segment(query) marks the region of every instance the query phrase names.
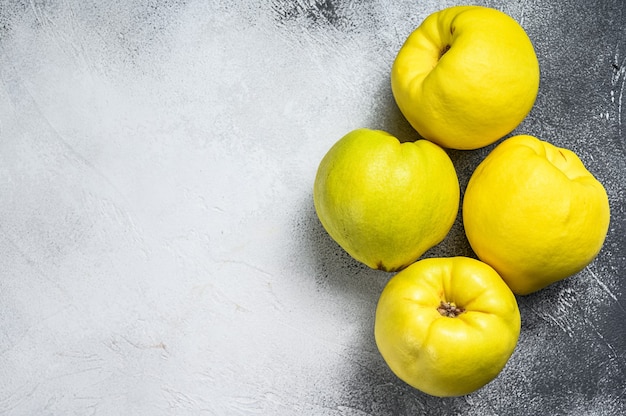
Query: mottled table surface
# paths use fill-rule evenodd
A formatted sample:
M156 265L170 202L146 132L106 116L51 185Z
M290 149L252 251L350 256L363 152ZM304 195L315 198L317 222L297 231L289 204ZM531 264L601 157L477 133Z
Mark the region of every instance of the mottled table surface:
M590 171L606 186L613 216L606 242L597 259L580 273L535 294L518 298L523 322L519 345L497 380L467 397L440 399L421 394L396 378L381 359L372 336L375 303L390 274L367 269L347 256L323 231L312 206L312 186L318 163L330 146L348 131L361 127L384 129L407 141L418 138L395 107L389 84L390 64L407 35L429 14L456 1L297 0L283 1L1 0L0 5L0 415L8 415L556 415L626 415L626 112L626 4L621 0L535 0L475 2L500 9L520 21L534 43L541 66L541 85L535 108L514 133L530 134L577 152ZM459 219L446 240L424 256L472 255ZM471 152L450 151L464 189L471 172L494 146Z

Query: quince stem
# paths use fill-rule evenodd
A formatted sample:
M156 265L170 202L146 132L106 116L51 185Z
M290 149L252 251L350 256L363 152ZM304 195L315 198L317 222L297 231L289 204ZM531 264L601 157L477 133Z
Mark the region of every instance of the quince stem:
M455 318L461 314L466 310L460 307L459 307L453 302L447 302L442 300L437 310L442 316L446 317Z

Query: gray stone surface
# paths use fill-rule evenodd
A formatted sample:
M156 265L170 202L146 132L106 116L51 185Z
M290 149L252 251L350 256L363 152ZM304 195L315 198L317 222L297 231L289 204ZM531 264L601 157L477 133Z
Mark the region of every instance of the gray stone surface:
M380 292L391 275L367 269L353 261L324 233L313 211L311 190L318 162L330 146L348 131L360 127L383 128L405 140L418 138L396 109L389 87L389 67L404 38L429 14L456 1L270 1L265 2L96 0L80 1L0 1L0 414L5 415L461 415L626 415L626 196L626 6L622 0L563 0L477 1L507 12L525 27L535 46L543 72L536 107L517 130L574 150L607 189L613 214L609 234L599 257L579 274L519 301L523 322L519 344L507 366L495 381L467 397L443 399L426 396L395 378L379 356L373 338L373 313ZM448 238L425 256L472 255L458 220ZM463 185L492 146L473 152L450 151Z

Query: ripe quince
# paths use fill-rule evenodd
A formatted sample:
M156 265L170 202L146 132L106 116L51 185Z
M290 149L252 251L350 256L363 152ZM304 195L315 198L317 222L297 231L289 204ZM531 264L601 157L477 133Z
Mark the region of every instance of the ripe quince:
M610 223L610 206L605 188L586 168L578 156L570 150L558 147L532 136L519 135L507 139L494 148L475 170L470 179L465 192L463 204L463 221L467 237L472 248L478 257L496 270L516 294L524 295L534 292L580 271L594 259L602 248Z
M493 268L478 260L465 257L429 258L418 261L392 277L384 289L378 302L375 318L375 339L380 353L392 371L401 379L413 387L431 395L441 397L466 395L482 387L491 381L502 371L513 352L519 336L521 319L515 296Z
M445 147L459 149L475 149L492 143L508 134L527 116L534 104L538 92L540 76L539 64L531 41L519 23L509 16L495 9L479 6L453 6L431 14L408 37L396 56L391 72L392 91L399 108L411 125L425 138Z

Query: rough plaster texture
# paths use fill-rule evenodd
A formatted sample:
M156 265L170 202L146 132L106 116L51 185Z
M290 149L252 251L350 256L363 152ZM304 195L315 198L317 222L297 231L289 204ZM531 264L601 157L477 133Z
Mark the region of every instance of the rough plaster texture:
M390 92L388 74L394 55L407 35L430 13L457 1L310 0L284 1L0 0L0 415L8 415L501 415L626 415L626 203L626 96L626 9L622 0L565 0L477 1L509 13L526 27L540 58L542 81L536 106L515 133L529 133L575 151L608 190L613 216L605 246L596 260L579 274L534 295L519 298L523 322L519 345L504 371L492 384L464 398L438 399L417 392L393 376L379 356L373 338L373 314L379 293L391 275L365 268L349 258L324 232L313 211L311 190L318 162L330 146L348 131L360 127L382 128L407 141L417 138L397 110ZM458 220L447 239L425 256L472 255ZM472 152L450 152L464 187L472 171L492 147Z

